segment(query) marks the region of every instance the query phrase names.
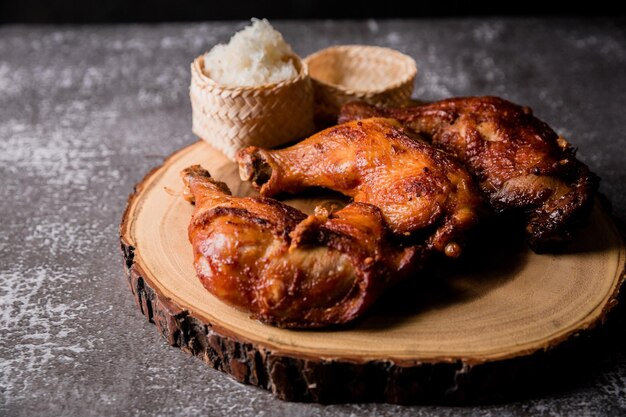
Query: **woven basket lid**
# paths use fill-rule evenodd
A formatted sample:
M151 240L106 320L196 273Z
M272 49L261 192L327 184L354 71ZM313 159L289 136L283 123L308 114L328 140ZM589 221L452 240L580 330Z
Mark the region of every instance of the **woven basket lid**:
M359 100L365 101L371 104L385 106L400 106L408 103L412 95L413 85L417 72L416 62L410 57L395 50L383 47L360 45L341 45L327 48L310 55L304 59L314 86L316 118L320 118L334 121L342 105L350 101Z

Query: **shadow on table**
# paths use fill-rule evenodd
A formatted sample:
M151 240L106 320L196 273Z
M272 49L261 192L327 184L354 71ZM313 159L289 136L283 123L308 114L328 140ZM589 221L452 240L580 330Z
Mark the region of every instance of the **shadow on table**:
M626 351L626 336L623 330L626 325L626 296L622 291L618 306L611 311L603 325L568 338L556 347L529 353L529 355L471 366L460 362L436 363L425 367L431 375L424 376L424 369L406 369L402 378L407 386L406 393L400 392L392 395L393 401L406 404L493 404L538 397L559 395L575 389L587 388L608 382L604 374L615 369ZM354 324L359 330L376 331L389 326L399 326L410 316L445 307L453 303L467 302L499 287L514 277L517 270L524 267L528 253L521 236L505 238L502 234L512 230L508 225L498 222L481 229L481 235L472 244L464 260L456 263L435 262L422 273L423 279L405 283L390 291L363 320ZM597 252L609 249L607 240L586 238L587 232L583 231L578 242L570 247L569 253ZM415 380L424 385L433 384L419 389L408 388ZM448 386L445 390L436 389Z

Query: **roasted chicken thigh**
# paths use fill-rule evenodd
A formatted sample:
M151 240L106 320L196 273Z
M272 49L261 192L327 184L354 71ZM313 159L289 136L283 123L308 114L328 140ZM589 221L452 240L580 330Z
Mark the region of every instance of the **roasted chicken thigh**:
M587 167L575 157L575 151L564 138L558 135L545 123L533 116L531 108L519 106L497 97L470 97L449 99L429 104L403 108L379 108L360 102L347 104L341 110L339 121L345 122L375 117L389 117L400 121L405 127L426 138L436 147L449 153L460 160L475 177L481 189L495 211L521 213L525 218L527 240L532 249L539 252L559 250L570 240L575 226L588 215L597 189L598 179Z
M196 205L188 231L194 254L194 265L199 278L206 289L224 302L249 312L256 319L282 327L318 327L349 322L359 316L393 283L404 278L422 264L423 249L417 246L405 247L390 240L386 224L378 208L370 204L353 203L334 213L321 209L309 216L276 200L262 197L233 197L225 184L214 180L207 171L198 166L192 166L182 171L181 175L185 186L184 197Z

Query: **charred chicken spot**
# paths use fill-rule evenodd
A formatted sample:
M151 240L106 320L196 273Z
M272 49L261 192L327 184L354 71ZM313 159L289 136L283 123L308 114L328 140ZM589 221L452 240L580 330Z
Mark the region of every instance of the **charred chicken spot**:
M257 224L262 227L266 227L270 225L271 224L268 220L258 217L252 217L251 219L253 223Z
M401 129L399 128L393 127L385 131L385 137L389 139L402 139L406 137L406 136L405 132Z

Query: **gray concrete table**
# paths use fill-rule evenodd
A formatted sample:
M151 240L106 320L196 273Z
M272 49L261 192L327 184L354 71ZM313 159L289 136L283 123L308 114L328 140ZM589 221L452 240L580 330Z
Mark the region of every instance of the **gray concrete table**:
M588 378L546 394L509 403L457 408L434 406L405 407L385 404L322 405L283 403L262 390L240 384L167 344L137 310L124 278L118 242L118 224L132 186L170 153L196 140L190 131L189 66L192 59L243 26L241 22L173 25L66 27L0 26L0 415L20 416L237 415L300 416L411 416L626 415L626 349L624 308L613 314L598 351L597 369ZM332 44L361 43L388 46L414 56L420 68L414 96L425 100L464 95L496 94L528 106L579 147L579 156L603 178L601 189L609 197L619 218L626 219L626 143L624 131L626 100L626 33L623 20L470 20L326 22L273 22L301 56Z

